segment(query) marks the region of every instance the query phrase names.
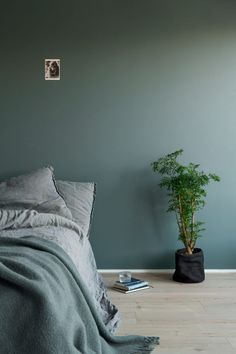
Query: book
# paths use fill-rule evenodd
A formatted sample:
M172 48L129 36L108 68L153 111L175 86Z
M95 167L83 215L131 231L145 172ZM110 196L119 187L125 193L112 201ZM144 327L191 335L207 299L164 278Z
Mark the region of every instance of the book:
M123 290L127 290L125 291L131 290L145 286L146 286L150 284L146 281L139 279L135 278L131 278L131 281L127 282L124 282L116 281L113 287Z
M130 286L128 285L134 285L134 284L142 282L143 280L135 278L132 277L130 281L122 282L118 281L114 282L117 284Z
M150 284L146 281L140 281L139 283L131 284L132 285L123 284L115 283L114 286L115 287L119 289L126 290L130 290L138 288L149 285Z
M113 289L122 293L127 294L141 290L149 289L150 288L149 285L144 286L133 289L129 290L122 289L115 287L113 287Z

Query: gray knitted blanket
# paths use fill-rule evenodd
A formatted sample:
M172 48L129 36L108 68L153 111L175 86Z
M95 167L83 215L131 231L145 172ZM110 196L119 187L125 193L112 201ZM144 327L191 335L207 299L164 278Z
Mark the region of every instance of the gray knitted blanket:
M50 241L31 236L20 238L14 238L4 237L0 238L0 343L1 353L8 354L23 354L27 353L40 354L148 354L158 343L158 338L154 337L130 336L115 336L110 333L99 316L90 294L74 264L62 248Z
M33 236L53 242L62 248L67 253L74 263L84 283L89 289L95 305L98 312L109 331L114 332L120 322L120 318L118 310L116 306L112 304L109 298L101 275L98 273L94 256L89 240L83 233L79 225L68 219L54 214L42 213L32 210L0 210L0 238L5 237L21 238L27 236Z

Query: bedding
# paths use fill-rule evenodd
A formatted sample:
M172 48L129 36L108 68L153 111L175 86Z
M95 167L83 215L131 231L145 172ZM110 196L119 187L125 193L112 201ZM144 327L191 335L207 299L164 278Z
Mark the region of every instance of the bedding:
M0 346L2 353L21 354L29 353L40 354L44 353L51 354L137 354L146 354L151 352L158 342L158 338L154 337L130 336L114 336L108 331L97 312L90 292L69 256L54 242L33 236L24 236L20 238L1 237L0 242ZM20 219L27 224L27 220L21 214ZM12 226L11 215L7 216Z
M2 209L0 212L0 237L19 238L32 236L50 241L62 248L67 253L74 263L79 273L85 284L89 289L94 302L94 305L109 331L114 332L120 322L120 318L117 307L111 303L108 297L105 285L102 278L97 271L96 264L91 246L88 238L84 236L82 229L78 224L68 219L55 214L43 213L39 213L34 210L8 210Z
M11 209L33 209L42 212L46 212L60 215L70 219L73 219L70 211L67 207L65 201L59 193L56 186L52 167L44 167L46 168L41 168L31 173L11 178L4 182L0 183L0 208Z
M60 194L62 195L68 208L71 212L73 220L78 223L81 227L85 235L88 237L91 225L91 220L93 212L94 204L96 193L96 187L95 183L78 182L64 181L60 180L56 180L56 184Z
M158 342L158 338L137 336L115 337L113 333L121 321L117 307L110 301L102 278L97 271L96 264L91 246L88 238L89 234L95 196L95 184L63 181L55 181L52 167L46 167L29 174L11 178L0 184L0 342L0 351L7 354L24 353L71 354L75 353L88 354L127 354L150 353Z

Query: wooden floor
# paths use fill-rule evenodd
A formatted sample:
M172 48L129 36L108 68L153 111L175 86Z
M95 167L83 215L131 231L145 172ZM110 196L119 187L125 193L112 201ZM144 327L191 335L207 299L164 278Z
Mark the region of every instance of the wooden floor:
M109 289L109 293L112 300L119 308L123 321L116 335L132 334L136 334L156 336L160 336L160 346L152 353L167 354L190 354L194 353L209 354L227 354L236 353L236 273L229 273L227 274L207 274L205 282L198 284L184 284L173 282L170 275L140 274L134 275L144 279L148 279L153 288L146 290L129 294L123 294ZM117 275L111 274L103 274L109 288L116 279Z

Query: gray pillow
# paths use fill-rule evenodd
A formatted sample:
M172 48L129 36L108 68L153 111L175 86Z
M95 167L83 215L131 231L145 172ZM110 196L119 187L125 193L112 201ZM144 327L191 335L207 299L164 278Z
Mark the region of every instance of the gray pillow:
M90 229L92 216L96 192L96 183L76 182L57 180L56 182L58 190L63 197L65 201L67 206L70 210L72 214L73 220L78 223L84 233L88 238Z
M52 167L46 167L37 170L29 174L21 175L17 177L13 177L4 182L0 183L0 208L9 209L33 209L39 212L58 214L69 219L73 219L71 213L62 197L59 193L56 187Z

